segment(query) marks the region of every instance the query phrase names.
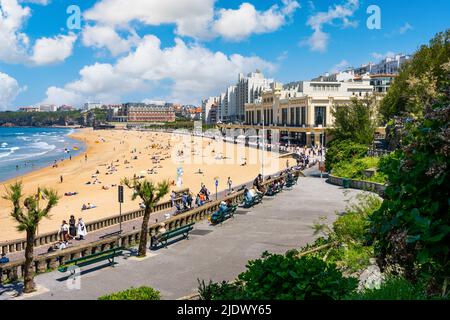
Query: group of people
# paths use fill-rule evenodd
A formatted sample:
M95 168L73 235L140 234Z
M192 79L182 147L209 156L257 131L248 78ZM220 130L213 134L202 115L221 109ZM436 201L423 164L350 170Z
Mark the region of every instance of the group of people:
M201 188L198 194L197 194L195 202L198 207L199 207L210 201L210 192L202 182Z
M84 238L87 234L87 229L85 224L82 218L78 218L78 223L73 215L71 215L68 224L66 220L63 220L59 231L58 232L58 236L61 242L68 244L69 240L78 238L78 240L83 240Z

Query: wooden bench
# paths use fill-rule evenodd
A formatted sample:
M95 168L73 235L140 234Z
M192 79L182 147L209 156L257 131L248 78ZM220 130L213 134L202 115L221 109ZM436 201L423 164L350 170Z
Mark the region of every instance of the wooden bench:
M237 209L238 205L233 205L233 206L229 208L228 207L226 211L221 213L221 212L218 211L212 214L210 220L210 222L214 225L224 222L224 221L233 217Z
M151 248L156 248L160 243L162 247L167 247L168 241L168 240L173 239L178 237L181 239L189 239L189 234L193 229L193 225L196 223L191 223L189 224L181 227L170 231L168 231L160 235L157 239L157 243L153 243L151 244Z
M64 273L70 271L72 275L75 274L76 267L80 268L86 266L98 263L99 262L108 260L110 265L114 265L115 257L121 256L124 249L123 247L118 247L101 252L89 255L79 258L67 261L63 265L58 268L58 271Z

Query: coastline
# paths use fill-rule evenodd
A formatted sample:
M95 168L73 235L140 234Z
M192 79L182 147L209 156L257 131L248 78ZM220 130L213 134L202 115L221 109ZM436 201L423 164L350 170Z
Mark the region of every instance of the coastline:
M75 159L79 157L88 150L88 147L82 139L76 135L77 130L82 130L82 128L63 127L63 126L59 127L55 127L47 126L43 127L21 126L9 127L12 128L27 128L50 129L69 129L74 131L66 134L63 136L72 140L77 141L81 144L81 149L75 153L77 154L73 156L72 159ZM29 171L26 172L4 180L0 179L0 185L10 184L19 180L24 177L37 171L45 169L51 167L51 163L47 165L39 165ZM61 163L63 162L58 162Z

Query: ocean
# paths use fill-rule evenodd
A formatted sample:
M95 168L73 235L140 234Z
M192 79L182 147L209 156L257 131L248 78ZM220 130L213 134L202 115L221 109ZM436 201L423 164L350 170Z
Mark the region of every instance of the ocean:
M70 156L74 157L85 150L85 145L81 142L70 138L67 136L74 132L72 129L58 128L29 128L19 127L8 128L0 127L0 182L25 174L38 169L53 165L56 160L68 159Z

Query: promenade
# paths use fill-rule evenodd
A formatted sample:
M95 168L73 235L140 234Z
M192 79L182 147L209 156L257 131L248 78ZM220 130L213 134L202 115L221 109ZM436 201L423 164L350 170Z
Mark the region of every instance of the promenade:
M219 226L209 226L206 220L196 224L189 240L184 240L171 245L166 249L151 251L146 259L139 260L127 254L118 259L115 267L83 268L80 290L72 290L67 287L66 275L56 271L36 276L36 281L41 293L26 297L30 299L96 299L102 295L144 285L153 287L161 292L163 299L176 299L196 292L197 279L218 281L235 279L238 274L244 271L247 260L259 258L264 251L283 253L288 250L298 248L314 240L312 225L320 217L328 217L330 224L336 217L336 212L341 212L346 206L345 200L355 196L360 191L343 189L326 183L325 181L315 177L299 178L299 184L292 190L287 190L273 198L265 198L263 203L251 209L239 208L234 219L229 220ZM7 285L0 289L0 299L11 299L14 294L14 287Z

